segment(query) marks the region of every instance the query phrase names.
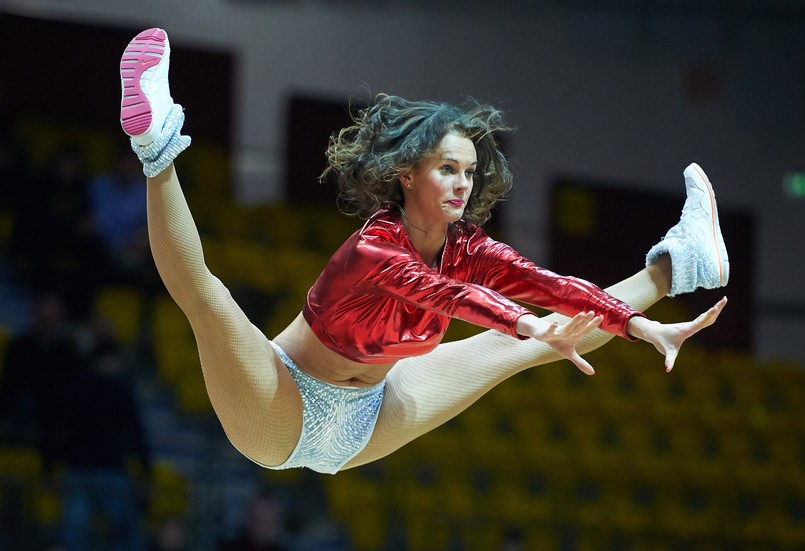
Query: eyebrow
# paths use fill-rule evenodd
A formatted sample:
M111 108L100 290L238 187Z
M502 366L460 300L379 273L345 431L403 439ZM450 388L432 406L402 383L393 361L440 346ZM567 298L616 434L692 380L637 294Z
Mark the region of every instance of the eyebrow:
M441 158L441 160L446 161L450 161L460 165L460 161L450 156L449 152L448 154L443 154ZM477 160L469 164L472 165L476 165L478 164Z

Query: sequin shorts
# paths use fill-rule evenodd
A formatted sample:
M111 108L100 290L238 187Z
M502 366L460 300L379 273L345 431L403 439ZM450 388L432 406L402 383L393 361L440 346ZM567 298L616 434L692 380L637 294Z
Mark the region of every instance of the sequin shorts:
M348 387L333 385L319 380L303 372L277 344L270 343L293 377L300 391L303 407L303 423L301 435L294 451L283 464L267 468L280 469L306 467L319 473L334 474L365 447L373 432L384 396L385 381L371 387Z

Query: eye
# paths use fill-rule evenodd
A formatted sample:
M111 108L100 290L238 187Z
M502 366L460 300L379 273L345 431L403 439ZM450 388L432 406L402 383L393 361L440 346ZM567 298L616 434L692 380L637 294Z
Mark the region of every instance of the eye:
M466 172L466 176L470 178L474 178L476 173L476 170L474 169L468 169Z
M454 173L454 169L452 165L447 164L440 166L440 171L444 174L452 174Z

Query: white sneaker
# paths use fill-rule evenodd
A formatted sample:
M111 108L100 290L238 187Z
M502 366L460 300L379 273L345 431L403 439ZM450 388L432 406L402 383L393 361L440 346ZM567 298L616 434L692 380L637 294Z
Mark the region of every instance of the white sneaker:
M129 43L122 56L120 64L121 86L122 94L120 119L122 128L136 144L143 146L150 144L159 136L166 118L170 112L173 105L168 82L170 48L167 32L158 28L151 28L140 33Z
M713 188L707 176L698 164L692 163L684 170L687 198L682 213L680 221L688 224L691 231L696 232L695 238L704 253L705 262L715 264L715 270L711 267L705 270L712 273L703 284L704 288L712 288L723 287L728 283L729 275L729 262L726 248L720 227L717 206Z
M704 171L697 164L693 163L684 170L687 197L680 220L675 226L671 228L661 242L651 248L647 256L647 264L651 264L663 253L669 253L672 261L672 282L669 296L691 292L698 288L712 289L725 286L729 278L729 259L720 227L717 206L714 191Z

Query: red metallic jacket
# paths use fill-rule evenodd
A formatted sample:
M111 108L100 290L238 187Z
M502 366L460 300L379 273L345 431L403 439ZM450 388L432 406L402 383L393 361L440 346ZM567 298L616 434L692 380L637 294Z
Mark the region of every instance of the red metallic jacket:
M577 278L560 276L537 266L506 245L489 238L480 227L463 222L451 225L438 269L429 268L420 257L402 224L398 211L381 210L372 217L338 249L308 293L303 315L314 332L327 347L353 361L368 364L380 364L427 353L438 345L453 317L520 338L515 329L518 317L531 312L511 300L516 300L570 316L583 311L594 311L605 316L600 328L626 338L626 325L631 316L643 315L589 282Z

